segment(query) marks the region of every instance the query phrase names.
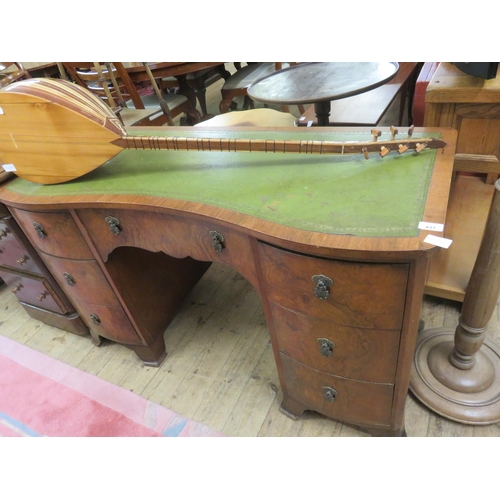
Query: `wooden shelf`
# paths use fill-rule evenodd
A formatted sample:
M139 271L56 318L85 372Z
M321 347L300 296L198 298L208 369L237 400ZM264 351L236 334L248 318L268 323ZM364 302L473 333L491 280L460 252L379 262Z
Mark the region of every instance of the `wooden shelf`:
M452 183L444 236L452 240L452 244L447 250L443 249L432 257L425 290L426 294L462 302L479 249L494 191L494 185L486 184L482 178L476 176L456 175Z

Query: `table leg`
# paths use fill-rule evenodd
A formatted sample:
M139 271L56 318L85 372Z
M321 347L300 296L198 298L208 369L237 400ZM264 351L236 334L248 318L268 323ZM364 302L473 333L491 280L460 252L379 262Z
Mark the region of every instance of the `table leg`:
M329 120L331 105L329 101L319 102L314 104L315 111L317 119L318 126L329 126Z

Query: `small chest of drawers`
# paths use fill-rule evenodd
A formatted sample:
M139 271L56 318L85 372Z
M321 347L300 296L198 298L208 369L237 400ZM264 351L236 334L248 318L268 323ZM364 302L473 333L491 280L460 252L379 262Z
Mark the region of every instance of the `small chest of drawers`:
M20 303L30 316L51 325L79 335L88 335L88 330L71 303L24 234L20 227L6 208L0 204L0 276L5 283L16 296Z

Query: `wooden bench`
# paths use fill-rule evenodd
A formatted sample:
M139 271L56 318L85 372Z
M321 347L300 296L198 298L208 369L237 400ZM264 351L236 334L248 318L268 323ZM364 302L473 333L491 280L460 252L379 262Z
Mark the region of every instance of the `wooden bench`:
M400 67L395 77L387 83L378 88L362 94L337 100L331 102L330 125L335 126L373 126L378 124L390 106L399 95L400 99L399 123L393 125L401 125L404 115L407 93L413 94L415 82L423 63L411 62L399 62ZM313 105L301 115L297 121L297 126L315 126L317 122ZM409 123L411 126L411 112L412 94L409 100Z

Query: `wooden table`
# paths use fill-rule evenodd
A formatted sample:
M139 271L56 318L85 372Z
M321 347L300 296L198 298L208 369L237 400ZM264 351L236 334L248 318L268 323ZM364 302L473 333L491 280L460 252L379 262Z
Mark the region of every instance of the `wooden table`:
M419 222L444 223L455 145L455 131L448 129L416 130L414 136L436 134L448 143L443 151L429 150L416 154L372 155L369 161L361 155L316 155L289 153L152 150L125 150L85 176L68 183L42 186L16 177L0 186L0 201L6 205L88 327L96 344L103 337L129 346L146 364L158 365L165 355L164 330L173 318L179 305L213 261L233 267L261 294L283 395L282 412L296 419L307 409L366 429L373 435L404 435L404 410L429 256L439 248L424 241L430 230L419 229ZM372 140L370 129L284 129L279 132L256 128L215 129L171 128L141 131L143 135L172 135L192 137L263 138L272 143L279 140ZM383 129L383 138L389 137L391 131Z
M220 75L224 79L231 75L225 68L223 62L152 62L148 64L154 77L158 79L164 78L175 77L178 81L182 92L190 98L194 107L196 107L196 98L200 102L200 106L202 110L203 116L207 116L207 110L205 98L205 94L206 90L203 79L191 78L187 76L200 71L212 69L217 71ZM124 64L133 82L149 82L150 80L147 72L142 62L125 62Z
M262 78L251 84L248 89L248 95L253 99L264 103L284 105L314 104L316 114L319 126L328 126L331 106L331 101L357 95L376 88L393 78L398 70L398 63L380 63L376 62L362 63L338 62L322 62L320 63L305 63L289 67Z
M31 77L36 78L41 78L39 77L48 78L60 78L58 66L56 62L24 62L23 65L26 70L30 73Z
M408 124L413 126L412 107L414 86L421 64L416 62L399 62L399 69L396 75L386 83L372 90L357 95L336 100L331 102L329 126L377 126L389 108L398 97L400 101L398 121L390 124L397 126L402 125L406 105L408 101ZM310 106L297 120L297 126L318 126L314 106Z

